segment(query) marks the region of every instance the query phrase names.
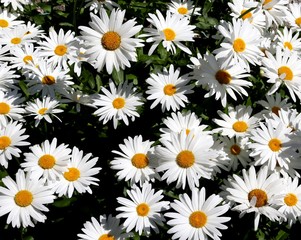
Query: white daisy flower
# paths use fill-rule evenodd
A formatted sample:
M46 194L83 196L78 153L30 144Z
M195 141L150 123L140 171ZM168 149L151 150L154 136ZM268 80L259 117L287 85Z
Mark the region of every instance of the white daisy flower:
M123 225L127 233L134 229L140 235L144 233L149 236L152 228L156 233L159 233L159 229L157 225L163 226L165 219L162 213L162 211L169 209L169 201L161 201L164 197L162 194L163 190L156 191L152 188L151 183L145 182L141 189L135 185L131 190L127 190L127 194L130 199L119 197L117 199L118 203L122 206L116 208L116 210L121 212L115 217L120 218L125 218Z
M86 53L89 57L88 61L100 72L106 64L106 69L109 74L113 73L113 69L119 70L131 66L130 61L136 62L137 60L136 48L144 46L141 42L144 40L132 37L142 29L142 25L136 25L135 18L122 23L125 16L125 10L114 9L111 11L110 18L107 14L106 10L102 8L100 11L100 18L92 13L90 14L92 22L89 23L90 27L82 26L78 27L81 31L81 38L85 41L86 47Z
M271 121L274 128L276 129L279 123L281 123L288 128L289 128L289 134L293 134L295 131L300 130L301 130L301 113L299 113L296 109L290 108L292 109L285 109L287 110L281 109L279 110L278 115L273 114L267 121Z
M4 186L0 186L0 217L8 213L7 224L12 224L12 227L20 228L21 226L25 228L29 226L34 227L34 223L38 222L42 222L44 223L47 218L43 212L47 212L50 210L44 205L53 203L54 199L56 198L53 193L48 187L43 185L42 181L31 180L29 174L25 175L22 170L18 170L16 174L16 182L9 176L2 178Z
M19 87L17 87L18 83L18 79L17 79L19 76L14 69L13 71L10 65L9 67L7 62L5 63L0 63L0 90L4 91L5 92L14 89L19 89Z
M289 0L261 0L261 7L266 18L266 27L268 28L272 26L272 24L276 25L278 28L278 26L282 26L285 20L286 14L285 14L288 10L288 6Z
M193 42L195 34L192 29L195 29L195 26L189 24L189 18L184 18L178 14L174 14L170 11L166 11L166 16L165 18L159 10L156 10L156 15L149 12L149 17L151 17L146 19L151 23L153 27L149 28L144 28L144 34L140 35L142 37L148 37L146 40L147 43L154 42L150 48L148 54L150 56L161 42L163 46L167 51L171 51L174 55L176 52L176 47L180 48L180 49L188 54L192 54L189 48L181 42Z
M1 3L5 4L4 5L4 7L6 7L10 5L12 6L10 7L12 7L14 11L19 11L17 10L23 11L24 9L23 5L28 5L32 3L32 1L30 0L1 0Z
M0 8L0 30L6 29L8 28L12 28L19 25L24 23L24 21L22 20L17 20L19 16L20 15L16 13L12 13L7 10L9 9L3 8L5 9Z
M285 26L281 32L281 30L277 30L277 35L276 37L277 45L283 49L287 49L291 51L297 51L297 53L299 53L301 49L301 40L298 32L293 32L293 30L291 29L289 29Z
M168 10L174 14L178 14L183 17L188 17L189 19L192 15L197 16L201 15L200 12L201 8L199 7L195 7L193 4L194 2L190 0L173 0L169 3L168 4Z
M126 125L129 125L128 117L134 122L135 118L140 116L137 111L137 107L143 105L142 98L141 94L136 92L136 88L133 88L133 83L128 83L127 81L118 85L117 88L112 80L110 80L109 85L110 91L103 87L100 89L104 93L97 96L94 100L94 105L99 107L93 114L99 117L99 121L103 121L103 124L106 124L109 120L113 120L113 125L116 130L119 120L123 120Z
M77 48L74 55L71 55L69 56L70 58L68 62L70 66L73 66L73 70L79 78L81 75L82 69L82 65L84 62L88 62L88 57L86 53L86 49L83 46L83 45L82 41L78 41L77 46Z
M179 195L179 200L174 200L174 202L170 204L174 212L168 212L164 215L172 219L166 222L172 227L166 233L173 234L172 239L183 239L181 240L190 239L212 239L219 240L222 235L221 230L227 229L227 225L223 224L227 222L232 218L223 216L229 209L229 204L221 204L223 200L219 195L213 194L206 198L206 190L203 186L200 190L196 188L192 188L191 198L185 193Z
M85 8L88 8L89 6L89 11L94 12L94 14L96 14L103 8L107 8L108 10L112 10L114 8L120 8L120 7L116 2L109 0L85 0L86 6L85 4Z
M26 35L27 35L32 39L36 41L34 42L38 42L43 35L44 37L44 32L46 32L42 29L41 25L36 25L36 24L29 21L26 22L26 23L21 26L26 29Z
M290 29L298 31L301 31L301 3L299 2L292 2L288 4L288 11L285 12L286 16L285 20L289 25Z
M162 72L154 73L150 73L150 77L145 81L149 84L146 94L148 94L147 100L154 100L150 108L152 109L160 103L162 111L163 113L166 109L168 112L171 108L174 112L175 111L180 109L180 107L185 107L185 103L189 102L185 94L190 94L194 92L193 90L194 84L189 84L190 80L187 74L183 75L179 77L180 73L180 68L174 69L174 65L171 64L168 70L165 66Z

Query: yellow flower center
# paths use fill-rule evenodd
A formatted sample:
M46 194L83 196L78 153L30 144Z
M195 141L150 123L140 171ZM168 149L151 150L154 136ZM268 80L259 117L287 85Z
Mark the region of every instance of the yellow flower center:
M165 28L163 31L166 41L173 41L175 39L176 35L176 33L170 28Z
M38 161L38 165L42 168L45 169L49 169L53 168L53 165L54 167L56 160L54 156L53 158L53 156L49 154L44 154L46 155L41 156Z
M9 145L10 147L11 141L11 139L7 136L1 136L0 139L0 150L5 150Z
M293 78L293 74L292 70L288 67L287 66L283 66L279 68L278 69L278 76L283 75L281 74L285 74L285 76L284 80L292 80Z
M124 107L125 105L125 99L120 97L116 98L115 98L112 103L113 107L117 109L120 109Z
M251 199L255 196L257 200L256 201L255 207L261 207L266 205L267 204L267 200L268 200L266 192L260 189L254 189L248 193L248 200L251 201Z
M221 84L229 84L231 82L232 78L230 74L225 70L218 70L215 75L216 80Z
M38 110L38 112L40 115L44 115L48 109L49 108L42 108Z
M165 85L163 90L165 95L171 96L175 94L176 93L176 89L175 85L171 84L166 84L168 85Z
M63 174L65 179L71 182L72 181L76 181L80 176L80 172L77 168L71 167L72 168L68 168L68 172L66 172Z
M9 25L8 21L4 19L0 19L0 27L5 28L9 26Z
M42 84L50 85L55 84L55 78L54 77L50 75L47 75L43 77L42 80Z
M184 15L188 13L188 9L187 8L182 6L183 7L179 7L178 9L178 13Z
M239 155L241 151L241 148L237 145L235 144L231 146L230 149L231 154L235 155Z
M108 50L109 51L113 51L120 47L121 42L121 38L119 34L113 31L109 31L104 34L101 39L101 43L104 49Z
M140 169L145 168L147 165L148 167L149 162L148 158L145 154L141 153L138 153L134 155L131 160L133 166Z
M191 151L187 150L185 150L181 151L177 156L176 159L176 163L177 163L179 167L185 168L189 168L190 167L194 164L195 160L195 156L194 155Z
M204 212L200 211L194 211L196 212L192 212L189 217L189 222L192 227L197 228L201 228L206 225L207 221L207 216Z
M299 26L301 26L301 17L299 17L295 19L295 23Z
M33 61L33 60L32 56L28 55L24 57L23 60L24 63L27 64L32 61Z
M279 114L280 108L277 106L273 106L271 110L272 110L272 112L278 116L279 116Z
M233 130L237 132L246 132L246 131L248 128L248 126L246 122L244 121L239 121L235 122L232 126Z
M288 50L293 50L293 47L291 43L289 42L284 42L284 47L290 49Z
M112 235L108 234L104 234L102 235L97 239L100 240L115 240L115 237Z
M297 196L296 195L292 193L288 193L284 198L284 201L287 206L295 206L297 204L298 200Z
M33 201L33 197L32 193L27 190L19 190L21 191L17 192L14 198L15 203L20 207L26 207L30 205L31 205L32 201Z
M54 51L55 54L59 56L62 56L66 54L67 50L67 46L65 45L57 45Z
M244 20L252 17L252 13L251 12L245 13L246 12L249 10L242 10L241 13L242 17L240 17Z
M1 102L0 105L0 114L8 114L10 111L10 107L7 103L3 102Z
M147 216L150 209L148 204L144 203L139 204L136 208L136 211L138 215L139 216L143 216L141 217Z
M282 146L282 144L280 140L276 138L274 138L270 140L268 144L269 148L274 152L276 152L280 150Z
M12 44L20 44L22 40L21 38L17 37L16 38L12 38L11 41Z
M243 39L239 38L238 38L234 40L233 44L233 48L235 52L240 53L244 51L246 47L246 45Z

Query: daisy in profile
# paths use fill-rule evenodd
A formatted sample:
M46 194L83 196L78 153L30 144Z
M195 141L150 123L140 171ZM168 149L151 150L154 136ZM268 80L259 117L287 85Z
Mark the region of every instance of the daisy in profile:
M89 58L89 62L100 72L106 64L106 69L109 74L113 73L113 68L117 71L131 66L130 61L136 62L137 60L136 48L144 46L141 39L133 38L141 29L143 25L136 25L135 19L131 19L123 23L125 15L125 10L113 9L109 17L106 11L103 7L100 11L100 17L92 13L90 15L92 21L89 23L90 27L82 26L78 27L81 31L81 37L85 43L86 53Z
M49 210L45 205L53 203L54 199L56 198L52 191L40 181L30 179L30 175L19 169L16 175L16 180L13 180L9 175L1 179L4 185L5 186L0 186L0 217L8 213L7 224L12 224L12 227L25 228L29 226L34 227L35 222L42 222L44 223L47 218L43 212L48 212Z
M0 129L0 164L6 168L8 167L8 161L13 159L11 158L16 157L20 157L21 150L18 148L21 146L26 146L31 144L25 140L30 136L28 135L24 135L25 131L25 129L22 124L17 121L13 121L15 122L10 122L5 126L1 126Z
M21 167L27 172L31 172L31 178L35 180L42 179L44 183L49 184L47 183L52 183L58 180L62 174L68 170L68 165L70 158L71 149L67 145L63 143L58 145L56 137L51 140L53 141L46 140L40 144L37 144L30 147L31 152L24 153L25 158L23 163L21 163Z
M149 237L152 228L156 233L159 233L159 229L157 225L161 225L162 226L165 219L162 212L169 209L169 201L162 201L163 197L163 190L155 191L150 183L145 182L141 188L134 185L131 190L127 190L127 194L130 199L121 197L118 197L117 200L121 206L116 208L116 210L121 212L115 217L120 218L125 218L123 225L127 233L128 233L134 229L140 235L144 234Z
M88 62L88 57L86 53L86 49L83 46L83 41L78 40L77 43L76 50L74 54L73 55L69 55L69 59L68 64L71 66L73 66L73 70L79 78L81 75L82 69L82 65L84 62Z
M112 8L117 8L121 7L114 1L108 0L85 0L86 6L85 4L85 8L89 8L89 10L94 12L94 14L97 14L102 8L106 8L110 10L114 9Z
M139 182L141 187L144 182L149 181L153 181L160 176L155 172L156 163L152 156L154 148L152 146L153 142L148 140L144 141L143 140L141 135L137 136L131 137L124 139L124 144L119 144L120 151L113 150L112 152L118 155L110 162L111 168L117 171L118 180L122 180L129 181L130 179L130 184L133 185Z
M20 75L16 74L16 71L12 69L12 67L8 65L7 61L6 63L0 63L0 90L4 91L5 92L15 89L19 90L18 84L18 80L19 76Z
M266 27L268 28L272 26L273 23L276 26L282 26L285 20L286 14L284 14L288 11L288 7L287 6L289 2L289 0L278 0L274 1L270 0L261 0L261 7L266 18Z
M8 28L12 28L19 25L24 23L24 21L22 20L17 20L19 16L17 13L13 13L9 12L6 8L0 8L0 30L6 29Z
M150 77L145 81L149 84L146 94L148 94L147 100L154 100L150 108L152 109L160 103L162 111L163 113L166 109L168 112L171 108L174 112L175 111L180 109L180 107L185 107L185 103L188 103L188 99L185 94L190 94L194 92L193 90L194 84L189 84L190 80L187 74L180 76L180 67L175 70L173 65L170 65L169 69L164 67L163 72L154 73L150 73Z
M172 227L166 233L173 234L172 239L212 239L219 240L222 235L221 230L227 229L227 227L224 223L228 222L232 218L223 216L229 209L229 204L220 204L224 201L219 195L213 194L206 198L206 190L203 186L201 189L193 188L191 192L191 197L186 193L179 195L179 200L175 200L170 205L174 211L165 213L165 217L172 218L166 222Z
M293 134L296 131L301 130L301 113L299 113L296 109L292 108L285 110L283 109L279 110L278 115L271 115L273 116L266 121L271 121L274 128L276 129L279 123L281 123L288 128L289 128L289 135Z
M76 235L80 238L77 240L103 240L101 239L108 240L122 240L129 239L129 237L133 237L131 233L124 233L123 231L123 227L120 223L120 219L113 217L111 214L107 216L105 215L101 215L99 216L99 220L94 217L92 217L90 221L86 221L83 226L82 231L82 233Z
M129 118L134 122L135 118L140 116L137 111L137 107L141 106L143 103L141 94L136 93L136 88L133 88L133 83L124 82L120 84L116 87L113 81L109 80L109 85L110 91L102 86L101 90L104 94L99 94L94 100L94 105L98 108L93 114L99 117L99 121L103 121L103 124L106 124L109 120L113 120L113 125L116 130L119 120L123 120L126 125L129 125Z
M171 13L176 14L178 14L183 17L188 17L189 19L192 15L197 16L201 15L200 12L201 8L200 7L196 7L193 5L193 1L189 0L172 0L168 5L168 9Z
M162 146L160 145L155 148L155 155L159 162L159 166L155 169L159 172L165 172L161 178L162 180L166 180L167 184L174 182L176 182L176 188L180 188L185 189L187 182L190 189L199 186L199 179L202 178L210 179L212 175L212 164L211 159L217 158L217 153L211 149L214 143L212 135L195 135L192 131L187 135L185 130L180 133L173 133L170 140L168 139L161 139Z
M215 101L220 99L223 107L226 107L227 103L228 103L227 98L228 95L236 101L237 99L236 95L241 97L248 96L248 92L244 89L250 87L253 85L247 78L250 76L245 69L238 64L234 64L226 63L220 59L216 59L214 55L210 54L204 56L204 59L199 60L201 64L199 68L194 70L192 78L197 80L196 84L203 86L203 88L207 89L210 91L203 97L207 98L215 95Z
M288 11L285 12L286 16L286 21L291 29L299 32L300 30L301 32L301 3L299 2L292 2L288 4Z
M35 122L35 127L39 126L40 121L44 119L46 121L49 123L52 123L52 118L50 117L54 117L61 121L56 115L57 113L61 113L65 110L56 108L60 105L59 101L55 100L48 96L44 96L41 101L38 97L32 102L27 102L27 106L25 108L26 111L29 116L34 116Z
M195 26L189 24L189 19L186 17L183 18L180 14L174 14L170 11L166 11L166 17L164 17L160 11L156 9L156 14L149 13L149 18L146 19L151 23L153 27L149 28L144 28L144 34L140 35L142 37L148 37L145 41L149 43L154 42L150 48L148 54L150 56L161 42L163 46L167 51L171 51L172 55L176 53L176 47L180 48L183 51L188 54L192 54L189 48L181 42L193 42L195 34L193 31L195 28Z
M54 192L58 194L59 197L63 196L67 196L68 198L72 197L75 191L81 194L87 192L92 194L92 190L90 185L94 185L97 186L99 179L95 177L101 169L100 167L95 167L99 157L92 158L92 154L90 153L84 155L84 152L76 147L73 147L70 160L68 164L68 170L63 172L60 176L58 181L55 182L51 187Z
M300 52L301 46L301 40L298 32L295 32L291 29L289 29L285 26L282 31L278 30L277 31L276 39L277 43L277 45L283 49L287 49L291 51L295 51Z
M5 8L6 7L10 5L14 11L16 11L20 10L22 12L24 9L24 5L28 5L32 3L32 1L30 0L1 0L1 4L2 2Z

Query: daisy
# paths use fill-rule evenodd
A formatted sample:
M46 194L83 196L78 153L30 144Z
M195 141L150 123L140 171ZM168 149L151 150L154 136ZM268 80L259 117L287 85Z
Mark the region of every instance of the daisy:
M58 194L59 197L64 196L71 198L75 190L81 194L87 192L92 194L92 189L91 191L90 185L98 185L99 179L95 177L101 169L100 167L95 167L99 158L97 157L92 158L92 154L90 153L84 155L83 151L78 149L77 147L73 147L70 160L68 164L68 170L63 172L58 181L54 183L51 187L54 192Z
M136 88L133 88L133 83L128 83L127 81L118 85L117 88L112 80L110 80L109 85L110 91L103 87L100 90L104 93L97 96L94 100L94 105L99 107L93 114L99 117L99 121L103 121L103 124L106 124L108 121L113 119L113 125L116 130L119 120L123 120L126 125L129 125L128 117L134 122L135 118L140 116L137 111L137 107L142 105L142 98L140 93L136 93Z
M39 144L34 145L30 147L31 152L24 153L25 158L23 163L21 163L21 167L27 172L31 172L31 178L36 180L41 178L46 184L51 183L57 181L64 172L68 170L68 165L70 158L71 149L66 144L62 144L58 145L56 140L58 139L54 138L51 142L47 140L43 142L39 145Z
M43 212L47 212L50 210L44 205L53 203L55 197L53 194L53 192L40 181L31 180L29 174L25 174L20 168L16 174L16 182L9 176L2 178L4 186L0 186L0 217L8 213L7 224L12 224L12 227L20 228L21 226L25 228L29 226L34 227L34 222L42 222L44 223L47 218Z
M41 27L40 25L36 25L36 24L29 21L25 22L27 23L21 25L25 30L26 28L26 35L32 39L36 42L40 41L40 39L43 35L44 37L44 31Z
M253 85L247 78L250 76L245 69L238 64L230 65L226 61L226 65L221 59L216 59L214 55L209 54L204 56L204 59L200 59L200 67L194 70L192 78L197 80L196 84L201 85L206 89L210 91L204 96L207 98L215 95L215 100L220 99L223 107L226 107L227 103L227 95L229 95L236 101L237 99L236 94L240 96L240 97L249 95L245 89Z
M180 14L174 14L170 11L166 11L166 19L159 10L156 10L156 15L149 12L149 17L151 17L146 19L152 24L153 28L144 28L144 34L140 35L142 37L148 37L146 40L147 43L154 42L150 48L148 54L150 56L161 42L163 46L167 51L171 51L174 55L176 52L176 47L180 48L180 49L188 54L192 54L189 48L181 42L193 42L195 34L192 29L195 29L195 26L189 24L189 19L185 17L184 19Z
M135 18L122 23L125 15L125 10L114 9L111 11L110 18L107 14L106 10L102 8L100 11L100 18L91 12L90 16L92 21L89 23L90 27L82 26L78 27L81 31L81 37L85 42L87 51L85 52L89 57L89 62L100 72L106 64L106 69L109 74L113 73L113 69L119 70L131 66L130 61L136 62L137 60L136 48L144 46L141 39L133 38L141 29L142 25L136 25Z
M7 61L6 63L0 63L0 90L5 92L14 89L20 89L15 85L18 85L18 79L19 75L15 73L17 72L14 70L9 66L8 65Z
M86 6L85 4L85 8L88 8L89 6L89 11L94 12L94 14L97 14L102 8L106 8L110 10L112 10L114 8L120 8L120 7L116 2L109 0L85 0Z
M123 240L127 239L133 235L130 233L124 233L123 231L123 227L120 223L120 219L113 217L111 214L107 216L105 215L100 215L98 220L92 216L91 221L89 221L85 222L82 229L81 229L83 233L77 234L79 238L79 240L97 240L101 239L114 240Z
M150 77L145 81L149 84L146 94L148 94L147 100L154 100L150 108L152 109L160 103L162 111L163 113L166 109L168 112L171 108L173 111L180 110L180 106L185 108L185 103L188 103L188 98L187 100L186 94L190 94L194 92L193 89L194 85L190 84L189 85L190 79L187 74L183 75L179 77L180 73L180 68L174 69L174 65L173 67L172 63L168 69L164 67L163 72L154 73L150 73Z
M82 65L84 62L88 62L88 57L86 53L86 49L83 46L83 45L82 41L77 41L77 45L76 48L77 48L74 54L69 56L69 60L68 62L69 66L73 66L73 70L79 78L81 75L82 69Z
M248 170L244 169L242 171L243 178L235 174L234 173L233 178L229 178L228 185L224 187L228 193L227 197L231 202L232 200L234 205L232 210L240 212L240 217L242 217L247 213L255 212L254 226L254 230L257 231L261 215L265 216L271 221L279 221L285 218L283 214L276 209L275 209L273 205L278 194L280 194L284 187L285 186L281 177L280 179L278 174L268 174L268 167L262 167L257 173L254 166L251 166Z
M42 119L43 119L49 123L53 123L52 122L51 116L55 117L60 121L61 121L56 115L57 113L61 113L65 110L61 109L58 109L59 103L60 102L48 96L44 96L42 100L38 98L35 99L34 102L27 102L27 106L25 108L26 111L29 116L34 116L35 122L35 127L37 127Z
M295 51L300 52L301 46L301 40L298 32L293 32L293 30L291 29L289 29L285 26L282 31L278 30L277 33L276 39L277 43L277 45L283 49L287 49L291 51Z
M140 235L144 233L149 236L152 228L156 233L160 233L157 224L162 226L165 219L162 213L162 211L169 209L169 201L161 201L164 197L162 194L163 190L156 191L152 188L151 183L145 182L141 188L134 186L131 190L127 190L127 194L130 199L121 197L118 197L117 200L121 206L116 208L116 210L121 212L115 217L120 218L125 218L123 225L126 229L127 234L128 233L135 228L135 230Z
M206 198L206 190L203 186L200 190L196 188L192 189L191 197L185 193L179 195L179 200L174 200L174 202L170 204L174 212L168 212L164 215L172 219L166 222L172 227L166 233L173 234L172 239L179 239L183 240L188 239L208 239L208 237L211 239L219 240L222 235L220 231L228 228L224 223L228 222L232 218L223 216L229 209L229 204L221 204L223 200L219 195L213 194Z
M299 31L301 30L301 3L299 2L291 2L293 3L289 3L288 7L288 11L284 12L286 13L286 17L285 19L286 21L289 25L290 29L294 30Z
M18 20L16 19L20 16L18 14L9 12L6 8L2 9L1 7L0 10L0 31L4 29L11 28L15 26L17 26L25 22L22 20Z
M288 90L291 97L294 102L296 102L296 96L301 100L301 72L299 71L299 67L301 63L301 60L296 51L292 52L287 49L283 50L279 46L276 50L275 56L270 53L271 52L266 51L266 56L262 60L262 66L261 68L263 72L263 76L267 78L267 82L274 84L268 92L269 95L274 93L284 84Z
M201 8L200 7L196 7L193 5L193 1L189 0L172 0L168 5L168 9L171 13L176 14L178 14L183 17L187 17L189 18L193 15L197 16L201 15L200 12Z
M287 12L288 8L287 6L289 2L289 0L261 0L261 5L263 12L266 17L266 27L268 28L272 26L272 24L275 24L276 26L283 25L286 15L285 13Z
M12 7L14 11L21 10L19 11L23 11L24 9L23 5L28 5L32 3L31 0L1 0L1 3L3 3L5 8L6 7L9 5L11 5L11 7Z
M159 172L164 172L161 180L166 180L168 185L172 182L176 182L176 188L180 188L185 189L187 181L190 189L199 186L199 179L202 178L210 179L212 175L212 164L210 160L216 158L217 156L216 152L211 150L214 143L212 136L208 135L195 135L192 131L187 135L185 130L180 133L173 133L170 140L168 139L161 139L162 146L158 145L155 149L155 155L159 162L159 166L155 169Z
M266 121L271 121L274 128L276 129L278 124L281 123L288 128L289 128L289 134L293 134L295 131L300 130L301 130L301 113L300 113L295 109L291 108L291 109L284 110L284 109L279 110L278 115L271 115L273 116Z
M1 126L0 129L0 164L6 168L8 167L8 160L12 160L13 156L16 157L20 157L21 150L17 147L21 146L25 146L30 144L29 142L25 141L29 136L30 135L24 135L25 131L22 124L15 121L13 122L9 122L6 126Z

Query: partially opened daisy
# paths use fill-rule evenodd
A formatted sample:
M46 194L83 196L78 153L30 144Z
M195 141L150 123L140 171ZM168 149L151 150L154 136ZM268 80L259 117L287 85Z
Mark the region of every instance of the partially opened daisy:
M135 19L131 19L123 23L125 16L125 10L115 9L112 10L109 17L106 10L102 8L99 16L92 13L90 15L92 21L89 23L90 27L82 26L78 27L81 31L81 38L85 41L86 49L87 49L86 53L89 57L88 61L100 72L106 64L106 69L109 74L113 73L113 69L119 70L131 66L130 61L136 62L137 60L136 48L144 46L141 39L133 37L142 29L142 25L136 25Z
M232 219L223 215L229 210L229 204L222 204L223 198L218 195L213 194L206 198L206 190L203 186L201 189L193 188L190 196L186 193L179 195L179 200L175 200L170 205L174 211L165 213L165 217L172 218L166 222L172 227L166 233L173 234L172 239L192 239L196 240L211 239L219 240L222 235L220 231L229 228L224 224Z
M155 73L151 73L149 78L145 81L149 84L146 94L148 94L147 100L154 100L151 106L151 109L155 107L159 104L161 104L162 113L166 110L168 111L171 109L175 111L180 109L180 107L185 107L185 103L189 103L186 94L190 94L194 92L193 89L194 85L190 84L190 79L187 74L180 76L180 68L174 69L174 65L170 65L169 69L164 67L163 71L156 74Z
M272 115L267 121L271 121L274 128L277 129L278 124L281 123L288 128L289 128L288 135L294 134L295 131L301 130L301 113L299 112L294 108L290 108L290 109L283 110L285 109L280 109L278 113L280 114L276 115Z
M195 34L193 31L195 28L195 26L189 24L189 18L184 18L178 14L173 14L169 9L166 13L166 17L164 17L160 11L156 9L156 14L149 13L149 18L146 19L151 23L153 27L149 28L144 28L144 34L140 35L142 37L148 37L145 41L149 43L154 42L152 46L151 46L147 55L151 55L161 42L163 46L167 51L171 51L174 55L176 52L176 47L180 48L180 49L188 54L192 54L191 50L183 43L188 42L193 42Z
M25 228L29 226L34 227L36 222L44 222L47 218L43 212L48 212L49 210L45 205L53 203L54 199L56 198L52 191L40 181L32 180L29 173L25 174L20 168L16 174L16 180L14 180L9 176L2 178L4 186L0 186L0 217L8 213L7 224L13 225L11 226L19 228L21 227Z
M153 229L157 233L159 233L159 229L157 225L163 226L165 219L162 212L169 209L169 201L162 201L163 197L163 190L156 191L149 182L145 182L141 188L134 185L131 190L127 190L127 194L130 199L122 197L118 197L117 200L121 206L116 208L116 211L121 211L116 217L125 219L123 225L127 233L134 229L140 235L144 234L148 237Z
M193 1L189 0L172 0L168 5L168 10L174 14L178 14L183 17L188 17L189 19L192 15L196 16L200 15L200 11L201 9L200 7L196 7L193 5Z

